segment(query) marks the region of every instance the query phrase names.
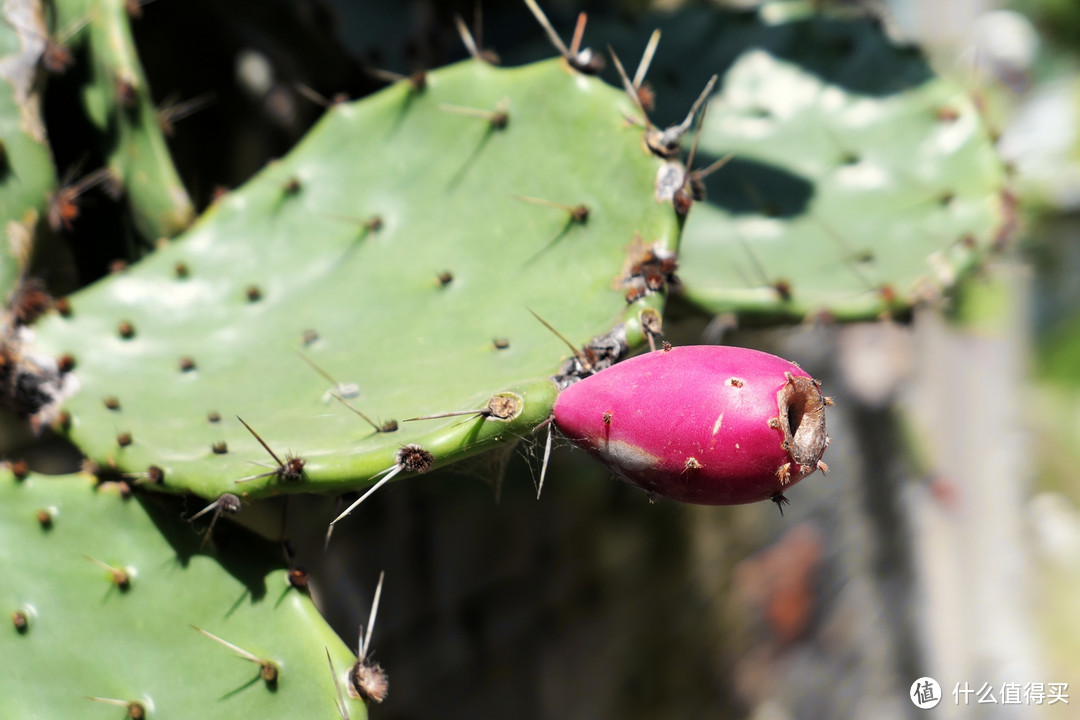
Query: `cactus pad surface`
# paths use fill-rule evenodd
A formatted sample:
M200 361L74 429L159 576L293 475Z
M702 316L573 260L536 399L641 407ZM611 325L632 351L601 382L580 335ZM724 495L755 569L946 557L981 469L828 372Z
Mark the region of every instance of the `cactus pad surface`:
M48 194L55 185L56 178L40 114L40 95L38 89L38 61L46 45L40 19L33 11L32 4L7 3L3 7L0 23L0 304L6 304L19 278L24 276L31 257L33 233L38 220L44 213Z
M7 626L0 635L4 670L0 677L0 691L6 716L24 718L120 718L125 710L89 698L142 703L148 718L316 717L338 719L337 696L325 654L329 650L342 677L355 658L322 619L308 596L289 586L280 548L229 523L218 523L211 550L200 550L201 540L194 527L179 519L180 500L161 495L123 499L83 475L56 477L33 475L19 481L6 469L0 471L0 566L4 574L0 597ZM260 666L197 632L192 626L202 628L275 665L278 675L274 684L262 679ZM363 704L348 700L352 718L364 717Z
M181 239L128 269L70 297L71 317L48 316L36 326L38 349L53 355L74 354L77 392L68 402L71 439L103 466L139 472L154 464L165 470L163 489L214 497L226 491L252 495L357 489L396 464L401 449L414 443L432 454L436 467L528 432L549 415L557 390L549 379L569 352L562 342L528 313L533 310L578 345L608 333L615 346L642 344L641 314L655 321L663 293L648 293L634 273L656 255L675 251L680 227L671 206L653 199L660 162L642 147L640 130L623 121L630 102L621 92L553 60L508 70L469 60L428 74L422 90L404 80L365 100L332 108L296 149L213 206ZM275 472L276 462L236 418L241 417L283 462L290 451L305 459L302 473ZM378 432L327 394L338 391L379 426L397 420L397 431ZM408 418L469 409L485 410L483 415L405 422Z
M798 35L785 34L781 22L768 48L749 48L732 63L710 105L700 141L698 166L731 153L735 159L707 180L707 202L696 204L688 218L682 251L686 297L713 313L729 311L766 321L795 320L820 313L846 321L902 312L921 301L936 299L1009 235L1013 209L1002 164L975 104L959 87L931 73L923 59L909 48L894 47L873 23L800 18ZM821 42L806 45L807 35Z

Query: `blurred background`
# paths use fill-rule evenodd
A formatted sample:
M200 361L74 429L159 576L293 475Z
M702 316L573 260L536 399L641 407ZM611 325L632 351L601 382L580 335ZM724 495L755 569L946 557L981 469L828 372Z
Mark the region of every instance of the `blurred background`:
M534 490L543 438L456 469L391 484L364 504L326 557L321 552L325 502L294 497L287 508L299 562L313 573L315 598L349 643L366 617L380 570L387 575L372 647L391 680L389 699L371 711L375 718L908 718L923 714L910 700L911 684L924 675L939 681L944 699L932 712L938 718L1080 718L1080 291L1080 5L1072 0L821 0L818 5L873 17L896 43L922 45L935 70L963 86L976 98L1013 172L1021 223L1007 247L944 303L902 317L851 325L809 323L783 330L734 329L722 318L704 318L673 297L664 330L672 344L719 342L756 347L796 360L837 399L828 417L830 475L811 477L788 493L791 506L695 507L650 501L569 446L557 446L541 499ZM473 1L369 3L346 0L157 0L143 3L135 34L151 86L170 91L172 153L197 204L205 208L218 187L234 187L289 149L320 116L326 98L363 96L384 85L369 68L407 73L464 58L452 15L475 18ZM486 0L480 42L513 64L552 54L540 29L518 1ZM544 7L566 37L579 10L623 28L648 25L648 13L685 5L675 1L548 3ZM50 284L59 295L109 271L108 256L56 245ZM103 195L85 207L81 224L122 245L132 239ZM1068 703L1005 703L1006 687L1067 682ZM72 103L61 78L50 85L45 106L49 123L63 123ZM59 168L81 161L78 137L54 132L72 145L54 147ZM979 702L979 694L953 696L953 689L987 685L997 703ZM728 0L729 10L753 10L754 0ZM659 109L660 124L682 111Z

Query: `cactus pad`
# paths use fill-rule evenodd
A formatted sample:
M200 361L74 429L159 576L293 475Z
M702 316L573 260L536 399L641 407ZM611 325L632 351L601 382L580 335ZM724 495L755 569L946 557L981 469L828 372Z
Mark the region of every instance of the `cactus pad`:
M70 40L70 51L89 60L82 92L83 103L90 121L101 134L102 152L112 173L123 184L136 228L149 241L172 236L189 225L194 215L193 208L170 157L150 90L137 56L124 0L57 0L56 11L58 28L86 26Z
M0 596L6 623L0 690L9 717L119 718L124 711L89 698L141 703L150 718L317 717L336 720L338 698L325 654L329 651L341 676L355 658L322 619L309 598L289 585L278 547L228 523L219 523L214 537L220 548L213 555L200 550L200 535L178 517L179 500L160 495L123 499L106 489L97 490L88 476L53 477L34 475L18 482L8 470L0 470L0 563L4 576ZM261 678L261 666L238 657L234 651L196 632L192 626L202 628L275 665L279 677L271 684ZM348 700L352 718L364 717L362 703Z
M18 279L24 276L31 257L33 233L38 220L45 213L46 199L56 180L40 114L40 98L37 86L38 61L45 47L44 35L31 4L8 3L4 6L0 20L0 305L6 304Z
M428 74L423 89L403 81L363 101L334 107L293 152L223 199L176 243L70 298L71 317L45 317L36 327L38 348L54 355L74 354L76 394L68 402L72 440L104 467L139 472L154 464L165 470L164 489L215 497L228 490L254 496L297 491L342 491L367 486L374 475L397 466L401 450L415 443L431 454L436 467L526 433L549 415L557 390L549 379L569 353L562 342L528 313L533 310L578 345L606 333L617 350L642 343L641 316L655 322L662 293L650 293L635 274L654 257L675 251L680 226L670 205L654 201L654 185L661 163L642 147L640 130L623 122L629 102L619 91L553 60L508 70L471 60ZM289 451L306 460L301 472L284 472L236 417L248 423L283 464ZM327 395L335 388L380 427L393 418L399 429L381 433ZM410 417L470 409L484 414L407 422Z
M1005 237L1012 222L1012 202L1005 188L1005 172L974 103L958 87L929 73L922 58L908 49L892 47L871 22L840 23L817 18L804 32L826 39L806 65L798 63L800 34L786 46L746 50L727 71L717 96L710 102L698 154L710 159L732 153L735 159L708 179L708 202L696 204L688 219L682 251L686 297L711 312L731 311L765 320L796 320L821 313L846 321L902 312L919 301L936 299ZM832 50L837 54L829 80L813 65ZM895 88L895 78L906 78L910 84ZM888 85L874 86L871 77L883 78Z

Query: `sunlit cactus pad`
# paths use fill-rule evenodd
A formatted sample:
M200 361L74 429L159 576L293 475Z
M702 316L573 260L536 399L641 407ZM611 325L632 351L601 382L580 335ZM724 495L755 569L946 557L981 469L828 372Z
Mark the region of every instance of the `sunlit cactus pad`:
M109 701L141 703L148 718L304 717L338 719L338 697L326 655L328 648L342 682L355 657L322 619L307 595L289 585L279 545L259 539L227 521L217 523L214 542L203 543L195 528L179 519L179 500L162 495L124 500L86 476L53 477L34 475L19 481L7 470L0 470L0 562L4 575L0 595L5 627L0 633L0 690L5 718L134 718ZM277 666L277 683L264 682L260 665L195 631L195 625ZM346 699L352 719L365 717L363 703ZM114 569L127 573L126 584L118 582Z
M708 202L696 204L687 222L682 251L682 276L687 298L711 312L731 311L761 320L796 320L820 314L847 321L903 312L919 301L936 299L1008 235L1014 216L1004 171L989 133L972 100L959 87L933 74L916 51L892 46L874 23L800 18L800 35L784 35L781 22L768 49L749 48L725 72L718 92L709 105L696 165L733 153L734 159L708 179ZM802 43L808 33L817 43Z
M257 495L302 491L339 491L366 486L376 473L394 467L401 447L418 443L442 465L529 431L548 416L557 390L548 379L571 352L529 312L534 311L579 346L624 324L630 346L642 344L641 310L661 304L662 292L637 298L619 278L652 247L675 251L680 225L670 205L653 200L659 162L642 147L641 130L624 122L629 102L619 91L553 60L508 70L471 60L428 74L423 88L403 81L363 101L334 107L293 152L223 199L173 245L70 298L71 317L48 316L36 326L38 350L74 358L69 436L102 467L139 472L153 465L164 470L163 490L189 490L211 499L225 491ZM486 407L496 393L515 393L519 402L512 417L458 417L404 423L410 417ZM306 459L303 475L290 480L236 417L247 421L284 463L289 451ZM395 419L398 431L378 432L327 393L340 382L337 392L381 426Z

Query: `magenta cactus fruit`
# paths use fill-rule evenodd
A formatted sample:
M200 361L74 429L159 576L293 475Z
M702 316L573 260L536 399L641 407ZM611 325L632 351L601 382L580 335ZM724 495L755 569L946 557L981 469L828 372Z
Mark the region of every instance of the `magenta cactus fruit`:
M828 471L821 457L828 443L823 409L832 402L821 393L819 383L795 364L771 354L745 348L713 346L686 346L655 351L630 359L566 387L554 405L554 423L565 436L595 456L619 476L653 494L685 502L715 505L739 504L771 499L780 503L787 488L818 470Z

